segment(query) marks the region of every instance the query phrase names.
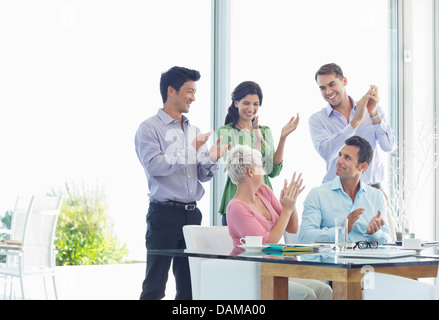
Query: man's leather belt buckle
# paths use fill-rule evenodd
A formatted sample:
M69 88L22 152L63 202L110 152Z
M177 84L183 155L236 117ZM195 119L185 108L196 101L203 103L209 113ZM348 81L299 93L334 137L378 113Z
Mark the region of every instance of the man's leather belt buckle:
M192 211L196 209L196 205L194 204L188 204L184 206L185 210L190 211Z
M166 206L181 208L183 208L187 211L192 211L196 209L197 208L197 204L195 203L186 204L173 201L163 201L165 202L158 201L154 199L150 199L150 202L153 203Z

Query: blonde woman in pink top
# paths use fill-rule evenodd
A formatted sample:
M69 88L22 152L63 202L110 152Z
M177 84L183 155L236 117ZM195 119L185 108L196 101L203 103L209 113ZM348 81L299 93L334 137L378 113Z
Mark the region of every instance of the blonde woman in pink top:
M227 210L227 224L236 249L240 243L240 239L249 236L263 236L263 243L278 243L285 231L296 234L298 230L298 217L296 207L296 199L304 189L302 175L294 173L292 181L288 184L286 179L278 201L273 192L263 181L264 171L262 167L262 157L260 152L246 145L237 145L230 152L226 160L226 169L232 182L237 185L237 192L235 196L229 203ZM290 279L290 299L332 299L332 290L326 283L317 280L295 279Z
M288 186L286 179L281 194L280 201L277 199L272 191L263 181L263 177L265 173L262 167L262 158L260 152L247 146L239 145L232 149L226 163L226 167L229 175L233 183L237 185L237 193L227 207L227 222L229 226L229 232L233 239L236 248L240 243L240 239L246 236L259 235L263 236L263 243L278 243L285 231L292 233L297 233L298 229L298 218L295 204L298 195L303 191L301 173L297 178L295 173L291 182Z

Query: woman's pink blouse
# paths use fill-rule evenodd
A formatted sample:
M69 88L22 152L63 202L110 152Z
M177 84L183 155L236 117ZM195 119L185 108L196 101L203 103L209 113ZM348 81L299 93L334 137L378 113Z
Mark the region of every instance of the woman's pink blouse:
M240 239L246 236L263 236L263 244L267 243L269 238L269 233L276 223L282 210L282 206L278 199L275 196L272 190L266 185L265 185L256 192L271 214L272 221L268 221L264 216L254 210L249 206L243 202L234 198L230 202L227 208L227 213L226 213L228 229L233 241L235 247L241 244Z

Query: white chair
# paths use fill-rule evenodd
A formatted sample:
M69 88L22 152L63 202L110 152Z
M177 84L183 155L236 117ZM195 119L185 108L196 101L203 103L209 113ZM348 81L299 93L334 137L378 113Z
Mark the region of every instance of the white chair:
M190 257L189 261L193 299L198 300L259 300L261 297L261 262L230 260L232 259L207 259ZM233 240L229 234L227 226L216 226L206 227L190 225L182 227L187 249L201 249L212 248L228 250L232 253L233 247ZM305 299L307 293L302 290L297 290L293 289L294 281L290 278L289 293L289 299ZM296 283L295 288L299 285Z
M5 244L5 248L9 247L11 242L10 240L11 238L14 231L16 236L15 239L20 239L20 240L14 240L14 242L19 244L19 246L14 246L16 250L17 248L21 250L21 246L22 244L21 240L24 230L24 227L27 216L31 209L33 201L33 197L17 197L13 213L11 222L10 229L0 229L0 234L5 235L9 240L5 240L3 243ZM6 296L7 283L10 282L10 277L8 277L2 272L7 264L3 263L0 267L0 275L4 281L4 299ZM0 250L0 254L8 260L8 266L11 262L12 257L8 257L5 250Z
M55 277L55 256L56 252L54 243L56 226L62 202L62 197L37 197L33 196L29 198L18 197L12 219L11 234L12 240L21 242L21 245L10 248L3 246L0 253L7 256L6 265L0 269L0 274L4 275L7 280L17 278L20 282L22 300L26 298L25 294L24 277L31 275L39 275L43 276L43 281L49 274L52 278L53 289L56 300L57 296ZM44 283L46 298L48 298L48 293L46 281ZM10 295L12 296L12 281Z
M28 213L31 208L33 201L33 197L17 197L12 217L10 229L0 229L0 233L3 234L8 235L10 238L14 232L14 237L17 239L21 239L24 231L24 227L26 219Z
M370 271L366 273L363 279L363 299L366 300L439 300L439 293L438 278L436 278L436 285L434 285L411 279L403 277Z
M10 229L0 229L0 234L3 235L6 240L3 240L3 243L8 245L4 247L7 247L12 243L17 243L21 246L22 244L21 239L24 233L24 228L27 216L31 209L33 201L33 197L17 197L13 213L11 222ZM14 239L20 239L20 240L14 240L10 241L11 237L14 237ZM15 236L12 236L13 232ZM3 267L6 265L2 265Z
M193 300L256 300L260 299L260 283L261 279L260 272L260 263L256 262L198 258L190 257L189 260ZM200 249L211 248L233 250L233 242L228 230L228 226L214 226L206 227L191 225L182 227L187 249Z

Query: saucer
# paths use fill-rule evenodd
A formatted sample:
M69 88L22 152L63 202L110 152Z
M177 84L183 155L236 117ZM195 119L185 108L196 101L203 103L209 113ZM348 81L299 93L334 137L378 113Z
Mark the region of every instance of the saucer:
M250 257L262 257L268 255L262 251L245 251L241 253L240 252L239 256Z
M244 249L248 252L257 252L261 251L265 248L269 247L269 245L253 246L241 245L237 245L240 247Z

